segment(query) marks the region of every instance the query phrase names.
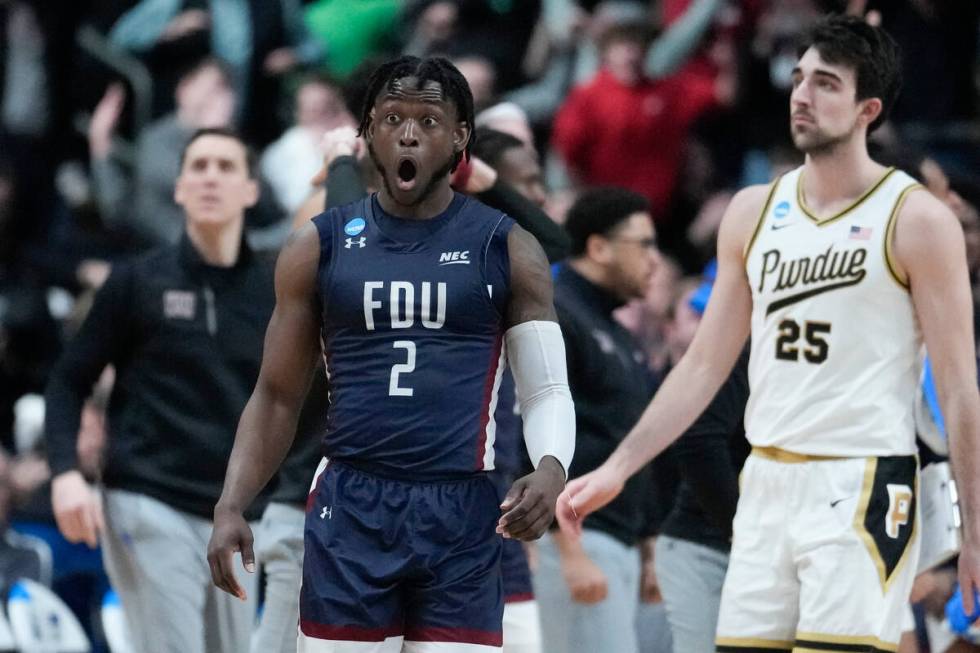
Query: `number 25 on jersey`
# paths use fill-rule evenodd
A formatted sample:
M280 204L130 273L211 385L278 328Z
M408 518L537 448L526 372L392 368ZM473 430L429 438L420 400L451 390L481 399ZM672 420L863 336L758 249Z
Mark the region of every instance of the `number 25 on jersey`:
M796 362L800 360L801 354L804 360L813 364L821 364L827 359L829 351L829 344L825 337L831 333L831 322L806 321L801 324L793 319L784 319L779 325L779 336L776 341L775 357L780 360ZM802 334L805 344L799 344Z

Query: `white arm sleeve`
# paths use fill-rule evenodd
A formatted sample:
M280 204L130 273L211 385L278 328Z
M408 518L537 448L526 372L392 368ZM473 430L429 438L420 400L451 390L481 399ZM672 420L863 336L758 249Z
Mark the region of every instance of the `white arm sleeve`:
M545 455L554 456L564 467L566 479L574 451L576 426L573 402L568 386L564 343L559 324L548 321L530 321L513 326L505 334L507 357L515 379L518 399L523 420L524 437L529 456L536 469Z

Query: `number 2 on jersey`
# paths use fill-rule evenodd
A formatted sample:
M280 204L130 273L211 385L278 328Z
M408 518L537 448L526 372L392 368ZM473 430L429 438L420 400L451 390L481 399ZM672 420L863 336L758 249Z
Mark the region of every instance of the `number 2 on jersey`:
M822 336L831 332L831 324L826 322L806 321L803 325L804 339L809 346L801 349L806 361L816 364L822 363L828 358L829 344ZM791 319L784 319L779 325L779 336L776 341L776 350L775 355L777 359L789 361L798 361L801 348L794 344L799 340L801 333L801 328L799 323Z
M413 396L413 388L399 386L399 375L403 373L407 374L415 371L416 353L416 347L414 341L404 340L398 340L393 343L393 348L398 349L405 349L407 354L405 363L398 363L392 366L391 370L389 386L389 396L405 396L409 397Z

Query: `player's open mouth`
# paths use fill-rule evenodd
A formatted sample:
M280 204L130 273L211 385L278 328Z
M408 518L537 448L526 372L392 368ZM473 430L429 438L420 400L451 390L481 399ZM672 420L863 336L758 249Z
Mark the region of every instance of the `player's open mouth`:
M397 185L400 191L409 191L413 189L415 185L418 171L418 167L416 163L409 159L403 159L399 161L397 169Z

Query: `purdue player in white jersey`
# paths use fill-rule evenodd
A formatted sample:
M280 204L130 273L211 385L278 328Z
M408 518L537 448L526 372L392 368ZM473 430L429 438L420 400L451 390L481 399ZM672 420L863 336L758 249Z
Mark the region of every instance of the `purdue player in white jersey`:
M803 166L767 186L748 187L733 198L721 225L718 246L719 272L707 310L693 343L626 440L598 470L569 483L559 499L558 515L564 529L577 533L585 515L616 497L626 479L677 438L706 406L730 370L751 329L750 400L746 414L747 435L754 448L745 468L717 634L717 651L896 651L918 551L917 484L913 418L918 353L924 339L934 363L964 510L964 538L959 575L961 586L973 588L980 582L980 402L973 349L971 302L962 230L949 209L903 173L880 166L867 155L866 134L883 121L899 87L897 46L884 32L855 18L832 16L816 25L793 73L791 129L795 145L807 155Z

